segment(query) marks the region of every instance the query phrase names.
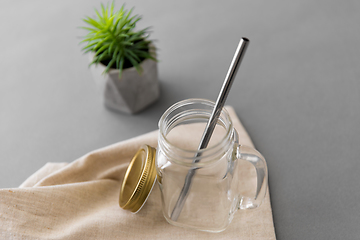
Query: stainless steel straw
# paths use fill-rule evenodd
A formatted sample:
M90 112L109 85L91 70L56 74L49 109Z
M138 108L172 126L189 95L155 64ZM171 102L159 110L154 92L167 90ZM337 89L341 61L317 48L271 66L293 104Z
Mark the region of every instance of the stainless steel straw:
M229 93L231 87L236 75L238 69L244 56L249 43L249 40L246 38L242 38L239 43L231 63L220 92L211 115L209 119L204 132L201 140L198 149L199 150L206 148L209 142L227 97ZM181 212L189 192L191 185L193 177L197 168L194 167L188 171L188 173L185 179L185 182L171 215L171 219L176 222ZM195 155L193 163L198 163L200 160L201 153L199 152Z

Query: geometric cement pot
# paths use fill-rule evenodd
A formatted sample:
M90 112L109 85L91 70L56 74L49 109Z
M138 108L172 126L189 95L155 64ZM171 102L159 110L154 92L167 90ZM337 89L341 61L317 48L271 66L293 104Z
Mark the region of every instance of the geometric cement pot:
M160 97L160 91L158 77L157 62L150 59L146 59L140 64L143 70L140 76L134 67L123 69L121 79L119 79L119 69L110 69L109 73L103 74L106 66L100 63L98 64L92 64L90 67L93 77L102 92L105 106L113 110L133 114L140 112L153 103ZM92 61L94 55L93 52L90 56L90 61Z

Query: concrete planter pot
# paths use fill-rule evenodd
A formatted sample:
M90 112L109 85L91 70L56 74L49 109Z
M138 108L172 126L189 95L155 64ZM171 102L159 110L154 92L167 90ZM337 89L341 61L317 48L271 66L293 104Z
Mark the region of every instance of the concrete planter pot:
M125 69L123 69L122 76L119 80L119 70L115 69L111 69L107 74L102 74L106 67L104 64L91 65L90 67L93 77L102 92L105 106L113 110L133 114L140 112L153 103L159 98L160 92L158 79L157 62L150 59L146 59L141 64L143 71L140 76L134 67ZM90 59L92 60L94 55L90 55Z

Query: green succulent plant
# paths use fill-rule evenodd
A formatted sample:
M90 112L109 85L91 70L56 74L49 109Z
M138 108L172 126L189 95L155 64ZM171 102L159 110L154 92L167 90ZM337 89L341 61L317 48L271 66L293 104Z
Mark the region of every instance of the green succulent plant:
M142 71L140 64L144 59L150 59L157 61L155 57L151 55L152 47L150 44L152 41L148 39L149 35L148 28L137 31L134 30L136 23L142 18L137 15L131 16L133 8L128 12L123 5L119 11L114 12L114 1L111 5L106 7L101 3L101 12L95 9L97 17L93 18L87 16L82 20L90 26L88 27L80 27L88 31L88 33L80 43L87 42L86 46L81 49L86 53L89 52L94 52L94 57L90 65L102 63L107 66L103 73L107 73L112 68L119 69L119 76L120 78L124 68L135 67L140 75Z

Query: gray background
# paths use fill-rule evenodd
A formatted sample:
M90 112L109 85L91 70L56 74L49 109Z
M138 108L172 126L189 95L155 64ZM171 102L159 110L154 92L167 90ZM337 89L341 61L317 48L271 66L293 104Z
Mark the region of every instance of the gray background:
M0 79L0 188L16 187L47 162L70 162L92 150L157 129L157 121L166 108L179 100L195 97L215 100L240 37L248 37L251 42L227 101L236 111L259 151L266 157L268 163L270 191L277 239L360 239L360 177L359 173L360 117L360 67L360 1L255 1L251 0L235 1L127 1L127 8L135 6L135 13L143 15L143 19L138 25L138 29L149 26L153 27L152 38L159 49L159 75L162 93L160 100L145 111L133 116L112 112L103 107L102 101L88 69L88 59L81 53L80 38L84 33L78 26L84 26L81 20L85 15L93 16L93 8L100 6L100 1L1 1L0 6ZM116 0L116 6L120 7L123 3Z

